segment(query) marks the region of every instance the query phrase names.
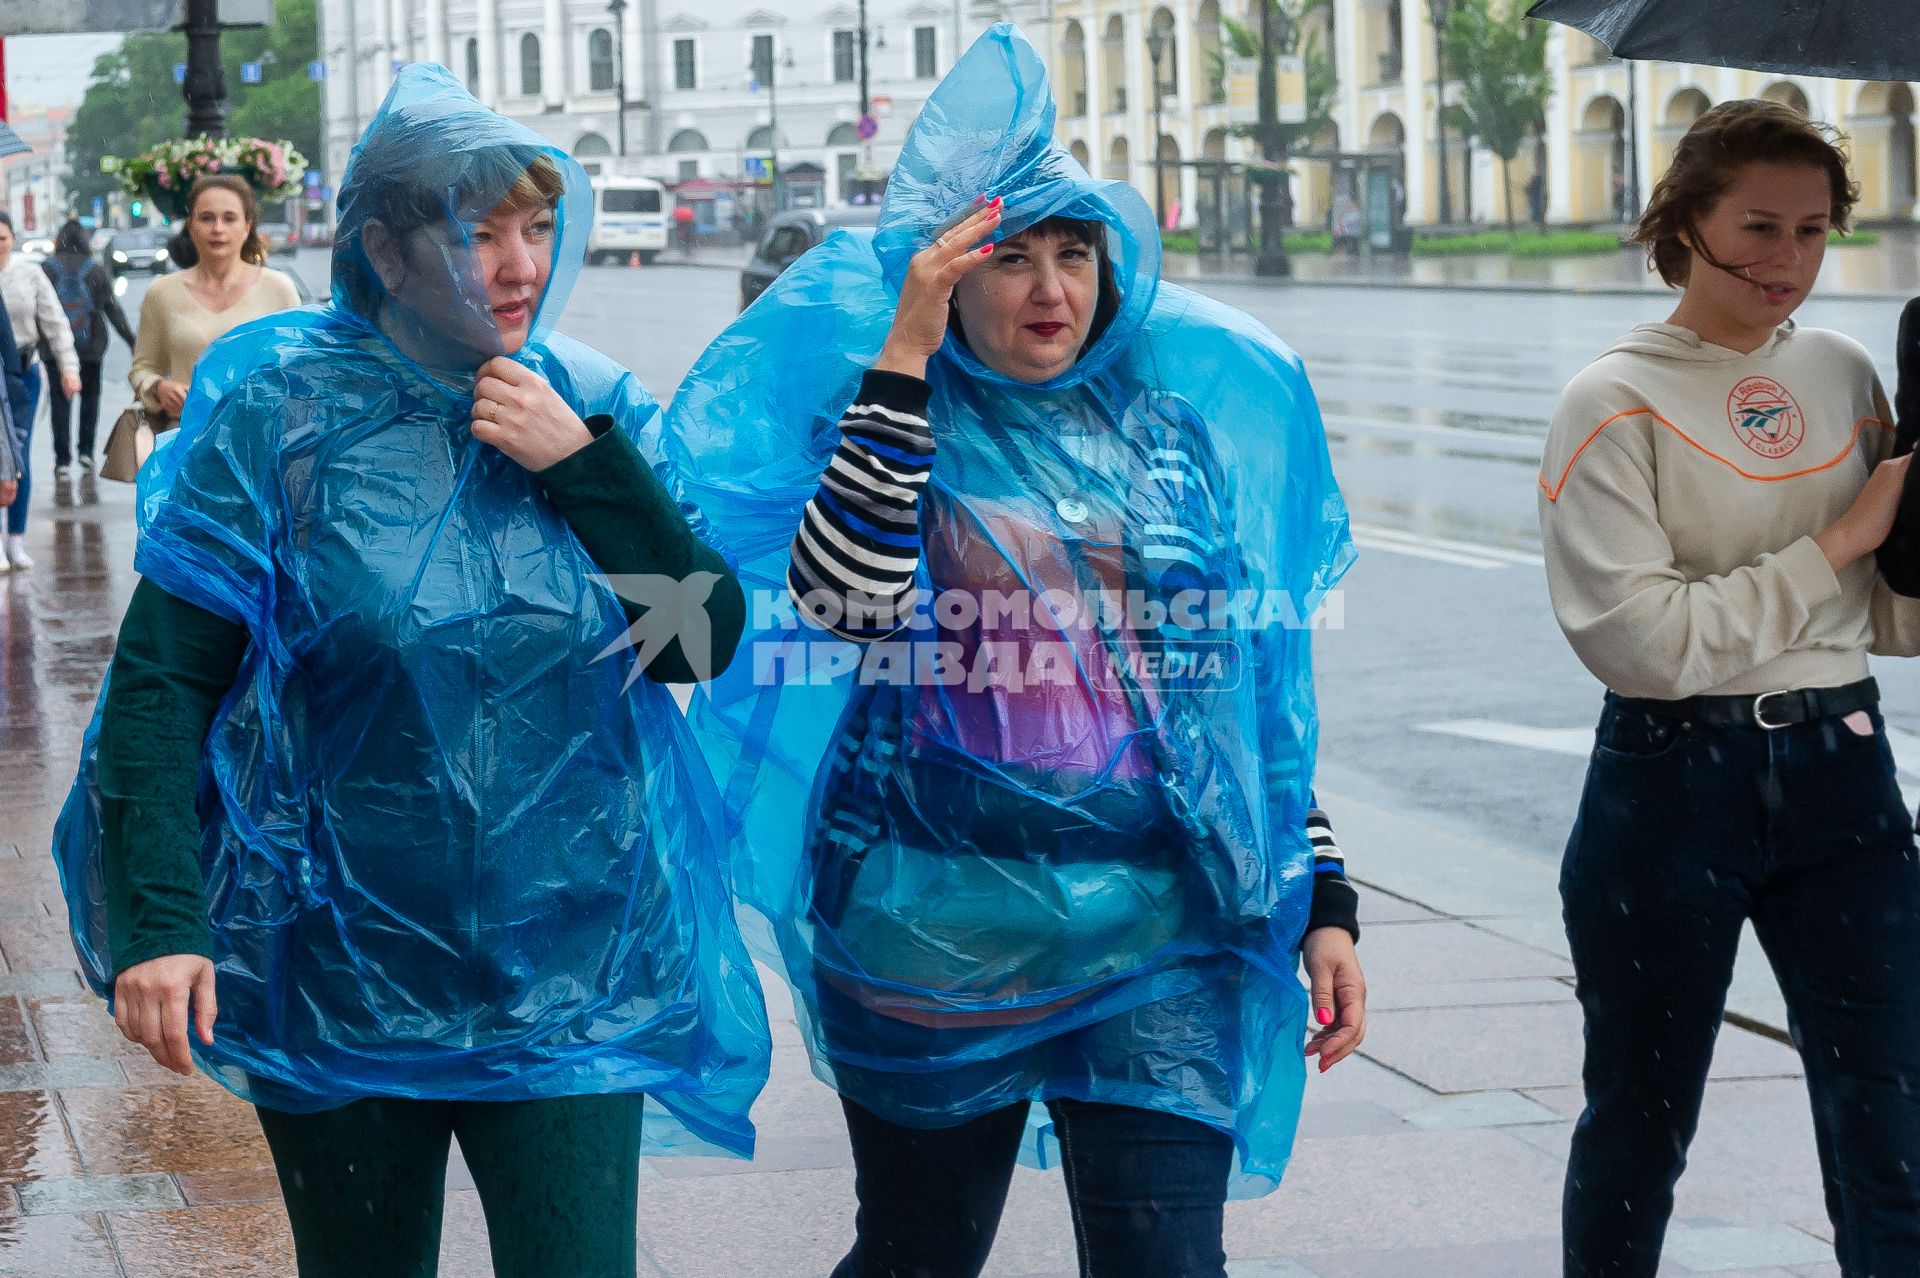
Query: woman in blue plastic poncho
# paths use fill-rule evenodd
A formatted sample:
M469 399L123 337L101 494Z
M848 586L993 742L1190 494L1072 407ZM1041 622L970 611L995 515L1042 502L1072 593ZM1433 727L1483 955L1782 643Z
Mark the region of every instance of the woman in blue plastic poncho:
M1312 393L1292 353L1247 316L1158 281L1158 239L1142 199L1122 183L1092 181L1052 139L1053 111L1037 56L1004 25L983 36L935 92L909 135L874 236L837 235L797 264L708 350L676 397L663 442L758 597L742 659L696 700L694 721L725 788L738 890L765 921L794 992L817 1072L842 1095L857 1167L858 1239L837 1275L964 1276L983 1268L1030 1108L1044 1100L1067 1178L1084 1274L1221 1276L1222 1209L1230 1188L1270 1189L1285 1167L1301 1095L1308 1000L1297 979L1303 941L1318 1023L1306 1050L1326 1067L1353 1050L1365 1027L1353 894L1310 793L1316 721L1305 625L1351 556Z
M702 678L727 663L743 624L741 588L636 440L658 406L628 372L551 329L584 255L592 199L579 166L529 131L484 111L441 67L409 67L359 144L342 187L332 304L243 325L200 359L179 434L143 470L137 587L56 845L82 963L126 1034L182 1074L199 1066L256 1106L282 1182L303 1275L423 1275L435 1270L449 1140L457 1136L488 1216L496 1274L631 1276L643 1094L659 1100L645 1135L746 1154L769 1051L764 1009L726 898L709 777L664 681Z

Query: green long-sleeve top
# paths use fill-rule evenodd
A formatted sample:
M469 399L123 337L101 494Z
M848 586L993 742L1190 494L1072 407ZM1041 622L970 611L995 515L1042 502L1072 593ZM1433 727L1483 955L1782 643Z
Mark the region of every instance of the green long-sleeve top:
M220 704L236 678L249 641L246 628L143 581L138 584L120 630L98 740L98 773L108 925L114 972L172 953L213 956L199 855L201 835L195 796L207 738ZM644 673L660 682L691 682L698 667L710 677L728 666L746 622L744 591L719 554L699 540L669 493L631 441L604 415L586 420L595 441L538 474L544 489L596 565L610 576L630 574L682 578L704 570L720 577L704 605L710 624L710 650L701 662L692 662L676 640L649 661ZM630 621L638 621L646 607L622 599Z

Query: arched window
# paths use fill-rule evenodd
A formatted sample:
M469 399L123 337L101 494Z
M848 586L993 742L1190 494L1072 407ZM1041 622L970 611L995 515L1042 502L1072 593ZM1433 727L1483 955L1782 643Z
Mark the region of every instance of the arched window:
M671 153L688 153L705 152L711 149L707 139L702 132L692 129L684 129L675 133L668 142L667 150Z
M614 61L614 44L611 32L604 28L597 28L590 33L588 42L589 90L595 92L610 92L615 86Z
M860 145L860 140L857 129L854 125L843 122L834 126L827 136L826 145L830 147L847 147Z
M574 145L573 152L576 158L590 158L612 156L612 146L604 136L590 132L581 136Z
M479 46L476 38L468 38L465 43L464 59L465 63L465 81L469 92L478 95L480 74L479 59Z
M743 149L749 152L759 152L770 151L773 143L773 131L770 125L760 125L751 131L747 137Z
M522 36L519 47L520 65L520 91L523 96L538 96L542 92L540 39L536 34L528 33Z

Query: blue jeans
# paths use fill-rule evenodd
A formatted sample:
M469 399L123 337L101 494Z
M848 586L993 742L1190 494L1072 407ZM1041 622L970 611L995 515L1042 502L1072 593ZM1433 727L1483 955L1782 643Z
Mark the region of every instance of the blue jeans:
M1920 1276L1920 1096L1909 1084L1920 1077L1920 861L1878 709L1864 712L1872 730L1862 736L1834 717L1774 730L1666 719L1609 696L1563 867L1560 888L1587 1036L1583 1076L1587 1103L1573 1137L1563 1203L1564 1272L1568 1277L1653 1278L1698 1114L1743 922L1750 918L1780 983L1811 1094L1816 1139L1840 1267L1851 1278Z
M31 479L30 450L33 427L42 386L42 369L37 360L23 375L28 397L28 405L25 420L15 423L15 438L19 472L17 493L14 501L7 509L6 532L17 535L25 533L32 489Z
M1152 1110L1062 1099L1049 1102L1060 1144L1082 1278L1225 1278L1223 1211L1234 1146L1228 1136L1200 1122ZM1029 1107L1025 1103L998 1110L947 1129L916 1129L893 1124L843 1098L856 1170L856 1241L831 1278L974 1278L985 1267L1006 1198Z

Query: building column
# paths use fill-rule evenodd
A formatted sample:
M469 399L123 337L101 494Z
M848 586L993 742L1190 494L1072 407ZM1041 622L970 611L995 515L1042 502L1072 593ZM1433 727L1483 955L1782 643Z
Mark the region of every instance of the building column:
M545 0L543 11L543 31L541 39L541 98L543 106L550 110L557 110L563 105L566 97L566 51L567 31L565 21L564 0Z
M1631 213L1637 223L1639 210L1645 208L1651 193L1661 174L1654 169L1656 152L1655 137L1662 104L1655 99L1652 64L1643 71L1639 62L1626 62L1628 81L1628 105L1635 103L1634 87L1638 86L1638 114L1633 123L1632 144L1638 157L1636 163L1638 179L1635 195L1639 206Z
M1402 85L1406 110L1402 122L1406 131L1404 144L1406 221L1410 224L1437 222L1437 185L1429 186L1429 171L1437 155L1433 134L1433 109L1424 92L1432 71L1428 50L1433 36L1423 0L1412 0L1402 5L1401 43L1403 52Z
M629 5L622 31L622 48L616 52L623 68L628 108L628 155L635 155L645 150L645 140L634 126L634 118L631 108L633 103L645 98L648 87L643 64L641 41L642 16L639 5ZM783 165L794 163L783 156Z
M1096 178L1104 176L1107 144L1102 127L1104 95L1106 91L1102 78L1101 31L1093 27L1098 15L1086 11L1091 7L1082 5L1084 79L1088 105L1083 117L1089 159L1088 170Z
M424 49L421 55L422 60L436 63L454 70L447 41L445 0L425 0L424 25ZM455 70L456 77L460 71Z
M1548 63L1555 90L1549 100L1547 110L1547 218L1551 224L1565 224L1573 220L1572 185L1574 141L1572 112L1575 108L1571 93L1571 70L1568 57L1566 28L1555 25L1549 29Z
M493 0L477 0L477 47L480 76L477 97L490 110L496 109L501 96L501 35L499 30L498 13Z

